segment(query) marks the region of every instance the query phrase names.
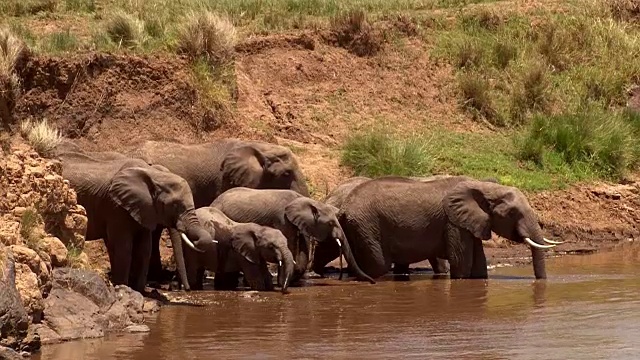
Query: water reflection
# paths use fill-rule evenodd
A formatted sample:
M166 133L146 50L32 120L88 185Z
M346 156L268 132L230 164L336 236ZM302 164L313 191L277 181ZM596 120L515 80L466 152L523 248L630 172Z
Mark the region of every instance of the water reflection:
M202 292L189 295L206 304L202 307L166 306L152 322L150 334L125 335L53 346L43 349L40 359L138 359L143 360L213 358L320 358L324 359L369 358L432 358L446 356L461 359L497 359L634 358L640 351L636 338L640 330L640 247L627 246L612 252L552 259L548 263L549 280L533 281L529 266L518 268L502 268L491 272L491 280L461 280L435 279L429 276L412 276L411 281L382 281L375 285L326 279L319 280L324 286L311 286L295 289L287 297L277 293L263 293L253 296L240 292Z

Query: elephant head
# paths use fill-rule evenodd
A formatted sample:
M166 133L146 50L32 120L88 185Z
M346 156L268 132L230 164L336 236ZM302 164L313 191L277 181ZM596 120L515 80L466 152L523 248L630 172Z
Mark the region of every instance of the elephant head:
M252 223L242 223L234 226L230 237L229 244L232 249L241 256L246 262L242 268L246 278L253 288L261 289L265 284L267 288L271 285L271 278L266 263L274 263L278 265L278 284L281 288L282 293L287 293L290 282L293 275L295 263L293 256L287 245L287 240L280 230ZM262 281L268 281L270 284L258 283Z
M342 228L338 220L339 209L331 205L325 204L306 197L301 197L288 204L285 208L285 219L298 229L305 239L305 245L309 251L309 258L307 259L305 253L298 251L294 251L297 255L297 261L296 272L300 275L304 273L307 269L308 264L313 263L313 254L311 244L311 237L320 242L335 242L340 249L340 256L344 252L345 258L358 275L374 283L376 282L363 272L358 266L353 255L349 244ZM295 247L299 244L293 244Z
M543 249L551 248L560 242L545 239L537 217L524 194L518 188L501 185L493 182L471 180L460 182L444 197L443 204L448 218L451 223L470 232L475 238L486 240L490 239L492 231L505 238L518 243L527 243L531 248L534 272L537 279L542 279L546 277Z
M246 187L260 189L291 189L305 196L309 196L307 185L296 161L290 150L284 147L272 144L260 143L251 143L235 147L228 152L222 161L220 169L222 173L222 191L235 187Z
M111 182L108 191L111 200L126 210L137 223L146 229L152 231L159 223L170 229L171 238L178 272L186 290L190 290L188 285L182 249L182 241L198 252L205 252L213 246L214 240L199 222L195 212L192 194L187 182L177 175L159 168L147 166L148 167L126 167L116 173Z

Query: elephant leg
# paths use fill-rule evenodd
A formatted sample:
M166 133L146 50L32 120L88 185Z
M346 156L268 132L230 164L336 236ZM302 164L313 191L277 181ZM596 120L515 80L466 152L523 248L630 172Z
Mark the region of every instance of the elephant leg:
M487 279L488 277L487 263L485 254L483 248L482 241L478 239L473 239L473 260L470 277L477 279Z
M122 227L110 226L107 230L107 246L110 259L111 269L111 280L114 286L117 285L129 285L129 275L132 258L132 254L133 234L122 230Z
M461 229L451 224L447 225L446 239L447 243L446 250L450 266L450 278L453 279L470 278L473 262L473 254L474 250L473 243L473 237L467 230Z
M130 270L128 282L130 287L134 290L144 294L151 253L151 233L146 230L140 232L136 240L133 245Z
M394 280L397 281L408 281L410 280L409 275L409 265L407 264L400 264L394 263L393 268Z
M196 281L195 286L191 288L193 289L198 290L203 290L204 286L205 270L204 266L200 268L198 268L196 275Z
M447 260L438 258L437 257L433 257L428 259L430 264L432 267L434 274L445 274L449 272L449 266Z
M238 284L238 280L240 275L240 271L235 271L231 272L219 272L215 274L214 279L214 289L219 290L233 290L237 288Z
M160 249L160 243L163 227L159 226L152 232L151 239L151 255L149 264L148 277L148 282L156 282L161 283L170 280L164 276L161 262Z

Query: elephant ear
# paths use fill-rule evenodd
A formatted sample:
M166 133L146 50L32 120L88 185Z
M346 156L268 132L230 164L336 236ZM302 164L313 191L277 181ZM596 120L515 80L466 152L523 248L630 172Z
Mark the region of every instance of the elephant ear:
M260 261L256 247L255 243L256 239L255 234L250 230L248 231L235 231L231 244L232 249L244 257L248 261L254 264L258 264Z
M154 206L153 199L156 189L155 185L148 173L145 169L138 167L132 167L123 169L116 173L110 185L108 192L111 199L119 206L127 210L133 219L146 229L154 230L160 220Z
M313 226L317 223L319 215L319 210L308 198L300 197L286 205L284 210L285 218L299 229L304 235L309 236L309 227Z
M474 187L472 182L466 181L458 184L447 194L443 200L444 209L449 219L452 223L469 231L477 238L487 240L491 238L491 219L489 213L489 205L484 195L479 189Z
M223 161L220 168L223 175L224 190L234 187L242 187L257 188L262 177L266 163L266 159L259 150L252 146L248 145L235 148L228 152Z

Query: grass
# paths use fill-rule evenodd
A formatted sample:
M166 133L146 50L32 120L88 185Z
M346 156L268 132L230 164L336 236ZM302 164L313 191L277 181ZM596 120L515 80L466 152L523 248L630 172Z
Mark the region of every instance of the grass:
M529 159L520 159L519 137L521 133L512 131L505 133L485 134L459 133L437 128L407 137L392 135L393 131L390 127L357 133L347 139L341 153L341 162L354 170L356 176L368 176L396 175L405 176L425 176L436 174L468 175L477 178L496 177L502 184L514 186L530 191L537 191L549 189L560 189L571 183L595 179L599 176L588 164L581 162L567 163L558 152L549 151L541 154L543 162L537 163Z
M86 264L82 260L81 255L84 251L80 248L69 244L67 247L67 266L71 268L80 269L85 268Z
M115 10L110 16L105 25L105 31L110 40L119 47L134 48L141 48L145 43L147 39L144 22L136 17L122 10Z
M47 36L47 41L44 43L47 47L45 51L56 54L59 53L69 52L77 49L79 45L79 42L76 36L67 29L66 30L53 33Z
M196 13L194 12L187 15L186 19L180 29L178 35L178 51L186 54L193 58L204 58L210 63L216 65L226 65L232 61L235 53L234 47L238 40L236 29L229 19L209 11Z
M45 119L34 123L29 119L21 121L20 128L21 134L34 149L42 156L48 156L55 147L62 141L62 137L59 132L59 130L49 125Z
M24 44L14 33L7 29L0 29L0 124L9 124L12 120L12 111L20 91L20 80L15 72L15 68L18 62L25 54L27 50Z
M193 82L198 90L199 98L200 103L207 109L207 113L202 117L195 118L192 124L198 131L211 131L223 125L225 121L232 117L235 110L234 106L237 90L236 79L233 64L218 64L218 66L211 64L209 58L198 58L193 61L191 70Z
M41 222L41 218L37 212L34 208L26 208L21 217L20 224L20 234L25 243L26 246L36 251L41 250L42 246L42 236L37 229Z
M427 144L420 138L403 139L398 136L390 135L386 129L380 128L372 131L357 134L347 140L344 146L340 164L351 167L359 175L373 177L385 175L418 176L426 174L430 169L431 163Z

